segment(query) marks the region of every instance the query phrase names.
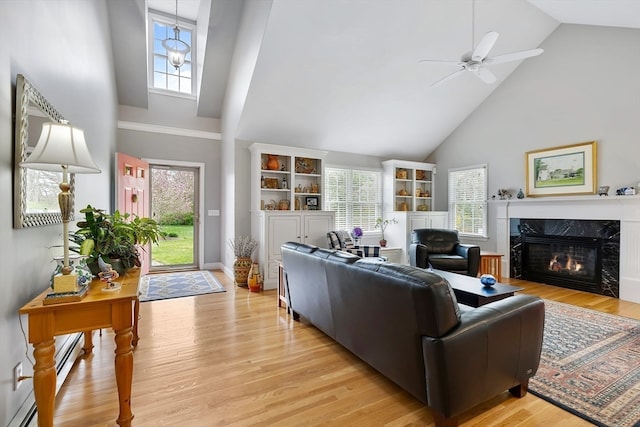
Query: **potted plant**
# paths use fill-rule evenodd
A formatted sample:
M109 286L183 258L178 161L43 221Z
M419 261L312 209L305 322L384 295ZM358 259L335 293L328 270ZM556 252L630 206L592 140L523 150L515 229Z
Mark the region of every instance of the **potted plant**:
M381 247L386 247L387 242L385 238L384 233L386 229L390 224L394 224L398 223L397 219L395 218L389 219L377 218L376 221L375 225L375 229L380 229L381 231L381 239L379 243Z
M257 245L257 241L248 236L239 236L228 240L228 244L232 249L236 258L234 262L234 279L237 286L244 287L248 287L248 281L249 271L252 266L252 261L251 256Z
M351 233L354 241L354 243L357 247L360 243L360 241L363 235L363 231L361 227L356 227L358 226L354 227Z
M87 256L87 264L95 275L99 270L97 264L99 256L108 263L121 275L134 266L140 266L139 248L150 243L158 243L159 239L165 236L155 220L136 216L127 213L123 214L116 210L113 214L108 214L103 210L88 206L80 211L85 215L85 219L77 223L78 229L70 233L69 239L78 246L69 248L75 252Z

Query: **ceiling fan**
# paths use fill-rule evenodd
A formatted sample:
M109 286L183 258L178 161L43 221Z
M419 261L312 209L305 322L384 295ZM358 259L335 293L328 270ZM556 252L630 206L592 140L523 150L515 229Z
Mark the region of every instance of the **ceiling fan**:
M458 70L431 84L431 87L437 86L467 71L473 72L481 80L489 85L496 81L496 77L493 72L486 67L495 64L520 60L542 54L544 49L536 49L526 50L490 57L488 56L490 51L498 39L499 34L493 31L486 33L474 50L473 34L475 32L473 27L474 23L474 16L475 2L472 2L472 51L463 54L460 61L443 60L435 59L424 59L419 62L440 63L453 64L459 66Z

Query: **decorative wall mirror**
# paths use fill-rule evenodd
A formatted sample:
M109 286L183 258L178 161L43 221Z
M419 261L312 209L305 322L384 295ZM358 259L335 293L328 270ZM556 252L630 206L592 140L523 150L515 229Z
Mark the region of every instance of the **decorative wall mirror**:
M40 136L43 123L52 121L60 123L65 119L24 76L19 74L16 83L15 143L14 168L14 228L23 228L62 223L62 218L58 202L59 184L62 180L62 172L53 172L28 169L20 167L20 163L26 160L28 156L35 146ZM73 220L74 205L73 201L74 181L74 175L70 173L69 180L72 195L71 202L71 219Z

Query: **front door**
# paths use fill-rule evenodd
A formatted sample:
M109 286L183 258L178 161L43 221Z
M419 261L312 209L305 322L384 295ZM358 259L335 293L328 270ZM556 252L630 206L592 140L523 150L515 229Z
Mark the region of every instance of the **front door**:
M191 270L199 268L199 240L200 236L199 203L199 182L200 168L185 163L175 164L168 162L161 164L156 160L151 160L150 170L151 190L151 211L155 220L159 222L167 237L151 247L151 272L183 270Z
M117 191L117 209L122 213L127 213L141 217L149 217L149 164L143 160L121 153L116 153L117 175L116 181ZM149 271L150 263L150 250L149 245L139 251L141 256L142 266L141 274L145 274Z

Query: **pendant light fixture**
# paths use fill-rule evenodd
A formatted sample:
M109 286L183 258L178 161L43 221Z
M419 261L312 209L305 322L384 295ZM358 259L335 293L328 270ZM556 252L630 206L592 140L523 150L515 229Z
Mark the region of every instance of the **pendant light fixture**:
M170 64L177 70L184 64L186 55L190 52L190 46L185 42L180 40L180 30L178 26L178 0L176 0L176 4L175 25L173 29L174 33L174 37L163 40L162 44L165 48L167 52L167 58Z

